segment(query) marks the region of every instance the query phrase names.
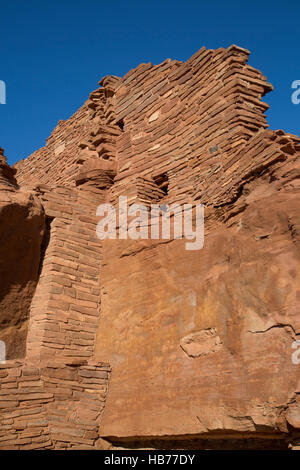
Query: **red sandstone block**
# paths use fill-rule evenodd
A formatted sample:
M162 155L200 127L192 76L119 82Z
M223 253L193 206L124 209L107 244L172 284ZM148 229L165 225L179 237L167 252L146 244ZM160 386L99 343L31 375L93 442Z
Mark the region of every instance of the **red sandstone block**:
M45 414L45 410L44 409L41 413L37 413L20 415L19 417L15 418L14 423L15 428L18 429L23 429L27 427L27 423L31 421L33 422L37 422L42 421L45 419L44 412ZM30 402L29 406L25 404L29 409L30 412L31 410L32 402L31 404ZM23 402L22 405L24 405ZM38 424L35 425L38 426Z
M61 266L68 267L72 268L76 270L78 266L78 263L76 262L65 259L59 256L58 255L57 257L55 252L55 256L49 257L49 260L55 263L56 265Z
M32 440L31 438L19 438L17 439L13 439L9 441L7 441L7 444L10 445L10 444L16 446L27 444L29 444L33 441Z
M41 435L44 429L44 427L40 428L28 429L24 429L26 430L20 432L19 435L21 437L37 437Z
M71 449L72 450L95 450L95 449L94 445L80 444L72 444ZM300 447L299 448L300 450Z
M4 364L0 363L0 370L2 369L6 369L10 374L14 368L19 368L22 366L22 362L21 362L17 360L7 360Z
M2 448L4 450L19 450L20 448L20 446L18 445L5 445L5 442L3 446L0 444L0 448Z
M61 391L54 392L54 396L55 400L59 400L63 401L70 400L70 399L72 396L72 391L70 390L66 390L65 392Z
M76 306L80 306L85 307L92 309L97 309L99 306L99 299L97 299L96 303L95 301L87 300L82 300L78 298L76 300Z
M59 441L75 443L80 443L90 445L92 446L94 442L94 440L88 439L84 439L79 437L66 435L61 433L52 433L51 436L54 442L55 441Z
M90 308L75 304L71 304L70 306L70 310L73 311L79 312L83 314L93 316L97 316L97 318L99 314L98 310L99 306L97 304L94 308ZM87 321L86 318L85 321Z
M17 388L17 382L11 382L9 383L4 383L0 384L0 390L13 389Z
M45 399L45 400L53 398L53 394L51 394L46 392L40 393L41 392L36 393L32 393L30 392L28 393L20 393L18 396L18 400L23 401L32 400L36 400Z
M13 424L13 419L9 418L5 419L4 419L0 422L4 425L9 425Z
M47 434L39 436L33 437L32 439L32 443L42 443L42 442L44 443L49 441L49 436L50 438L48 431Z
M26 445L22 445L21 449L24 450L34 450L43 448L47 448L52 446L52 441L50 440L48 440L42 443L34 443Z
M33 392L36 387L39 388L43 387L44 384L42 380L37 380L29 381L31 380L27 380L23 382L19 382L19 388L32 387Z
M4 435L6 436L0 437L0 441L1 443L0 445L3 445L4 443L4 442L12 440L17 438L18 436L18 434L16 433L13 433L9 434Z
M55 286L51 286L44 290L48 293L51 294L61 294L63 292L63 288L61 287Z
M76 290L73 288L69 288L65 287L63 292L65 293L63 294L69 298L73 299L76 298Z
M26 366L22 368L22 376L38 376L40 371L40 369L33 367L28 367Z
M9 377L20 377L21 375L21 368L15 368L17 369L13 369L9 370Z
M3 400L13 400L17 399L17 396L19 392L19 389L17 388L13 388L15 389L2 389L0 392L0 399Z
M75 269L68 267L62 267L61 272L67 274L75 276L78 274L78 270L76 269Z
M94 338L90 339L92 340L85 339L75 338L72 340L72 344L74 345L83 346L92 346L92 350L93 350L94 342Z
M48 301L48 304L49 308L55 309L59 309L64 311L68 311L69 309L70 303L65 301L60 300L56 299L58 300L52 300Z
M50 429L51 434L60 433L65 435L68 436L82 437L84 433L84 431L83 430L79 428L77 429L74 427L69 427L71 428L66 427L66 423L63 424L65 425L61 427L59 426L52 425L51 424Z
M42 427L43 428L48 425L48 420L46 419L40 418L42 419L37 419L30 421L28 421L26 427L29 428L34 427L34 428L38 427L38 428Z
M42 407L35 407L37 408L32 407L29 409L27 409L19 407L18 410L11 412L10 413L10 417L13 418L17 418L21 416L32 415L38 414L43 412L44 408Z
M86 379L86 378L82 380L82 385L84 388L84 390L95 390L100 393L101 392L106 393L108 388L107 379Z
M66 336L71 338L72 339L89 340L94 341L95 339L95 332L93 329L93 333L89 333L82 331L82 329L81 327L75 328L77 327L70 327L66 329Z
M78 359L84 359L87 357L91 357L93 352L81 350L80 351L76 350L75 351L69 350L66 348L63 352L63 356L68 357L75 357Z
M13 428L14 427L10 424L5 425L5 424L0 423L0 428L2 432L5 431L11 431Z
M77 292L77 299L82 300L86 300L91 302L91 301L97 304L99 303L99 293L98 293L94 295L91 293L87 292L83 292L79 290Z
M47 376L66 380L74 380L77 375L75 370L69 369L71 368L64 367L54 368L48 367L45 369L43 369L43 376Z
M9 377L9 376L1 380L1 384L8 383L15 383L16 381L16 377Z
M60 331L60 326L57 324L53 322L48 321L48 322L43 325L43 327L45 331L58 332Z
M51 281L55 283L60 284L67 287L72 287L71 281L69 280L64 276L51 275Z
M43 341L46 342L50 342L60 344L65 344L65 333L63 332L57 332L49 331L45 331L43 335Z
M75 343L75 341L72 341L72 344L70 344L66 345L65 350L71 350L79 352L84 351L92 351L94 350L94 346L93 344L85 345L80 345Z
M105 371L98 371L86 370L82 369L84 370L79 370L78 375L82 377L93 378L107 379L108 377L108 373Z
M53 341L52 343L50 339L46 340L46 338L43 342L43 346L44 346L46 350L47 348L47 352L51 351L51 349L55 350L59 350L61 352L65 347L65 342L62 343L64 344L58 344L60 343ZM43 358L45 357L43 354ZM51 352L50 355L51 357Z
M97 439L99 436L98 432L92 431L86 431L84 434L84 438L87 439Z

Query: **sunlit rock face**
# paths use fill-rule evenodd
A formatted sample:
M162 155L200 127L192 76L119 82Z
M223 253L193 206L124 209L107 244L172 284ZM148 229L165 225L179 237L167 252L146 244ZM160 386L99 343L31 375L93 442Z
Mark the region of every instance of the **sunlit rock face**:
M0 426L10 426L8 434L15 436L0 442L1 448L166 448L233 449L298 447L300 443L300 355L299 350L300 248L300 138L282 131L269 130L264 113L268 108L261 98L273 88L261 73L247 64L249 52L236 46L210 51L203 48L184 63L168 59L160 65L142 64L123 77L107 76L79 110L69 120L60 121L44 147L11 168L7 167L2 152L0 169L1 277L5 280L0 291L0 338L7 342L12 360L0 367L1 392L9 382L14 393L6 392L0 400ZM121 238L120 200L143 205L144 216L155 204L163 214L173 205L191 204L193 215L200 204L204 209L204 228L194 219L193 228L198 235L203 230L204 242L189 248L187 237L151 238L151 221L148 217L139 228L150 236L132 238L131 216ZM108 203L117 216L115 239L99 239L100 207ZM36 417L43 422L44 438L23 439L27 424L25 411L33 408L34 399L42 401ZM11 417L17 412L24 425L24 429Z

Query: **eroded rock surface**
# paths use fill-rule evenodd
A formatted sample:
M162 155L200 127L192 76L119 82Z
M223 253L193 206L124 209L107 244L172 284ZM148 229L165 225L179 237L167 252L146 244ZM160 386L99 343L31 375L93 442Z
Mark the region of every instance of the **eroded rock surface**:
M27 328L30 305L38 279L38 273L41 257L41 247L45 226L44 211L37 197L27 191L23 191L18 188L14 177L15 171L8 166L1 148L0 161L0 291L0 339L6 343L6 351L8 359L25 357Z
M0 366L1 391L0 406L1 448L297 448L300 444L300 365L291 358L300 333L300 217L300 138L279 130L269 130L264 113L269 107L261 98L273 88L261 73L247 64L249 51L233 45L227 49L208 50L203 48L184 63L168 59L160 65L142 64L123 77L106 76L80 109L68 121L60 121L44 147L10 169L2 159L0 177L4 246L0 257L3 266L4 292L1 304L2 333L10 331L6 338L17 338L19 325L29 317L25 359ZM128 204L158 204L163 213L170 204L203 204L205 208L204 245L200 250L188 251L185 239L97 239L98 204L109 203L118 210L119 196L127 196ZM28 435L29 418L25 417L32 399L41 405L36 412L38 435ZM12 339L11 354L17 354L17 341ZM30 377L31 386L25 387L26 377Z
M183 350L188 356L193 358L209 354L216 352L221 349L221 345L222 343L220 337L218 336L215 328L208 328L190 334L184 337L180 341L180 345Z

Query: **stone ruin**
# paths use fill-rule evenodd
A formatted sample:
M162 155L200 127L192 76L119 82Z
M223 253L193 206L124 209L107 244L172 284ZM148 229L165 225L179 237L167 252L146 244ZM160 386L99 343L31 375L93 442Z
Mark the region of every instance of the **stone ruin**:
M185 449L295 449L300 447L300 363L291 359L300 331L299 303L300 299L300 138L279 130L269 130L264 113L269 106L260 99L273 88L260 72L247 64L249 51L233 45L226 49L211 50L201 49L184 63L169 59L158 65L142 64L122 77L105 76L84 104L69 120L59 122L44 147L9 168L1 148L0 157L0 274L0 340L6 344L6 362L0 363L0 449L105 449L128 448ZM96 208L104 202L116 205L119 195L150 206L154 203L203 204L205 208L205 246L199 251L185 251L184 240L98 240Z

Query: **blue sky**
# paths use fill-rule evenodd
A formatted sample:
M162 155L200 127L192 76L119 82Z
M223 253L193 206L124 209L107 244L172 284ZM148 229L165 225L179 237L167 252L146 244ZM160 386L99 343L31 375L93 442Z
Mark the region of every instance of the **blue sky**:
M98 87L98 81L107 74L122 75L142 62L157 64L168 58L184 61L203 46L210 48L227 47L233 43L251 50L249 64L261 70L274 86L274 91L263 99L272 107L267 114L271 129L281 129L300 135L300 105L293 105L291 99L293 80L300 80L300 0L278 2L252 0L248 2L239 1L153 0L149 1L121 0L108 1L94 0L38 0L11 0L0 4L1 27L0 32L0 80L5 81L7 88L6 105L0 104L0 146L4 147L10 164L28 155L45 144L46 139L60 119L66 119L76 111L87 98L90 92Z

